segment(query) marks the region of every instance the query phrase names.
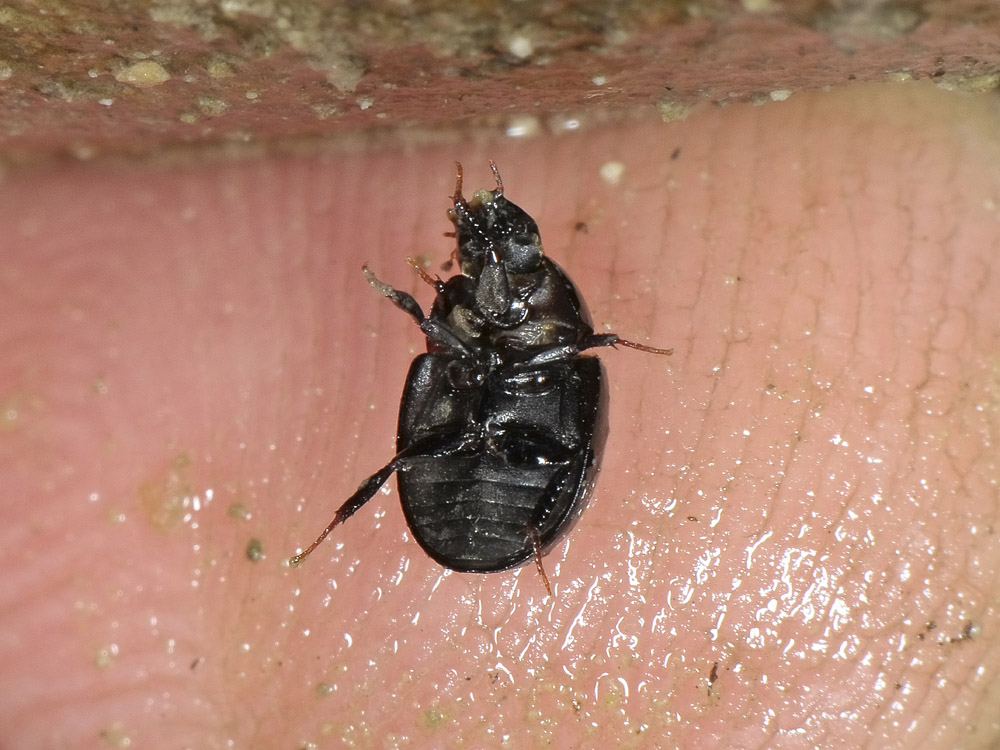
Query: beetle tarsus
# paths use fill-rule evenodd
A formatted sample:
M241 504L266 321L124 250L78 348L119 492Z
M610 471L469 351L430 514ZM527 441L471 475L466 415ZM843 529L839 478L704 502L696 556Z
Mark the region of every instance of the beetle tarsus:
M628 347L643 352L661 355L668 356L673 354L673 348L658 348L630 341L616 336L617 339L616 344Z
M306 549L290 558L288 563L292 567L296 567L303 562L305 558L309 556L316 547L323 542L326 538L344 519L338 511L333 520L323 531Z
M649 353L668 356L673 354L673 348L666 349L653 347L628 340L621 337L616 334L591 334L583 343L579 348L581 351L586 349L609 346L615 347L619 345Z

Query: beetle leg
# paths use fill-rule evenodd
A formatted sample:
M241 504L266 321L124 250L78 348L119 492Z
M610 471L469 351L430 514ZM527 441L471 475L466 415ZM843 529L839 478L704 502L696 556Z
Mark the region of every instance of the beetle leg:
M581 345L566 344L545 349L538 354L523 363L526 367L532 367L554 361L570 358L585 350L593 348L620 345L650 353L664 355L669 355L673 353L673 349L664 349L652 347L623 339L615 334L591 335L582 340Z
M549 580L545 572L542 561L541 527L545 524L552 510L550 506L543 504L536 511L534 518L526 531L527 539L531 543L535 565L549 596L553 595ZM569 478L569 470L563 470L555 474L546 488L546 497L552 497L558 490L559 486Z
M335 528L352 515L374 496L375 492L385 483L391 474L399 468L399 455L388 464L361 484L358 489L335 513L334 518L318 537L302 552L290 558L289 562L292 567L299 565Z
M581 348L571 344L556 346L542 350L540 353L527 360L522 363L516 363L514 367L523 368L529 368L559 360L564 360L575 356L580 353Z
M547 593L550 598L553 594L551 587L543 566L542 559L540 537L538 530L530 526L527 532L528 538L532 545L535 563L537 570L541 577Z
M372 271L365 265L363 271L368 283L380 293L413 318L426 336L443 347L464 356L475 357L472 351L447 327L435 319L425 316L419 304L410 294L396 289L378 279Z
M617 338L616 344L622 345L633 349L649 353L663 355L671 355L673 352L673 348L658 348L619 338Z
M673 353L673 348L665 349L653 347L641 344L624 339L615 334L592 334L583 341L580 350L584 350L597 347L622 345L631 348L649 353L664 355L669 355Z
M429 456L434 457L449 455L457 453L474 445L480 440L478 433L462 433L457 436L449 435L444 438L435 435L418 441L401 451L384 467L364 481L353 494L336 511L333 519L318 537L303 551L290 558L288 563L293 567L299 565L332 531L367 503L394 472L405 470L412 458Z
M410 294L398 290L378 279L368 266L364 264L363 272L369 284L384 296L392 301L395 305L408 314L421 326L427 319L416 300Z

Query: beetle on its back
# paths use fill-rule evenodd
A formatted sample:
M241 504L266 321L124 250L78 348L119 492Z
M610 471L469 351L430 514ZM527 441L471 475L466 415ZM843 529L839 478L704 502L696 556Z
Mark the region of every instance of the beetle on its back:
M397 473L401 504L409 527L425 552L444 566L463 572L499 572L534 558L547 591L551 591L541 563L542 554L565 533L581 510L595 475L604 438L607 395L602 367L598 359L580 354L586 349L619 344L660 355L673 351L639 345L612 334L596 335L574 286L562 269L544 255L537 225L528 214L505 198L498 170L491 161L497 187L492 191L478 190L468 202L462 194L462 169L459 163L452 211L460 273L445 281L416 270L437 292L428 316L412 296L379 281L366 266L363 270L370 284L415 320L427 338L427 351L412 362L400 406L396 457L365 481L336 512L333 520L312 544L289 561L298 565L331 531L366 503L393 473Z

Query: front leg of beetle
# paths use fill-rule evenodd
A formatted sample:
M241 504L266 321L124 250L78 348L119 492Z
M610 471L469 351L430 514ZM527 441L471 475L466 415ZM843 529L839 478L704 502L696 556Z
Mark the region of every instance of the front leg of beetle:
M396 289L378 279L372 271L365 265L362 270L369 284L415 320L424 334L430 339L449 350L465 356L473 356L467 346L447 327L435 319L425 316L419 304L410 294Z

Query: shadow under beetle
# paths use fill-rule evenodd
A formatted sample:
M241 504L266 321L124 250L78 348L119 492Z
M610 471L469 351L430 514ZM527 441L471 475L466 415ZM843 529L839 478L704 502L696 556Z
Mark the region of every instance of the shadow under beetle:
M400 501L408 525L423 551L442 565L461 572L494 572L511 568L533 558L549 595L552 591L542 566L541 555L566 532L579 513L593 482L606 432L607 395L601 361L581 354L584 350L618 344L664 356L673 352L627 341L614 334L595 334L584 305L566 273L544 255L537 224L525 211L505 198L499 170L490 162L497 188L477 191L468 202L462 194L462 169L459 163L450 219L454 224L460 273L444 281L426 274L412 259L408 260L437 294L428 316L413 297L378 280L366 266L363 273L372 286L415 320L427 339L427 351L412 362L401 401L395 458L361 484L315 541L289 561L297 566L339 525L365 504L393 473L397 473Z

